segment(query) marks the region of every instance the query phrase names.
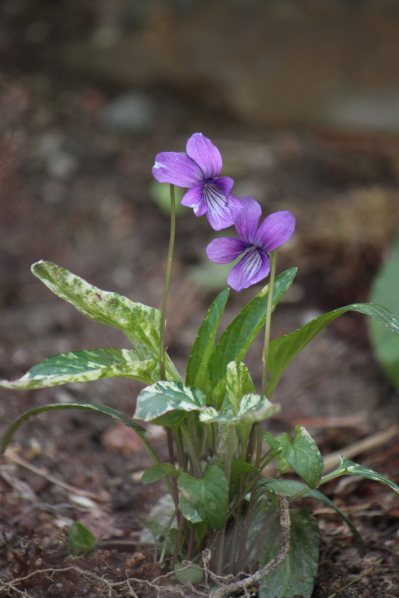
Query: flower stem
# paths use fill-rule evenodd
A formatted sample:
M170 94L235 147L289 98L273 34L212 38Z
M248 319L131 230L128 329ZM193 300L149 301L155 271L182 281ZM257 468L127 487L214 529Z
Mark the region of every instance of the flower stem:
M269 373L268 364L269 353L270 337L271 316L274 286L276 270L277 254L277 248L271 252L271 269L268 294L268 301L265 328L265 339L262 357L263 365L262 388L262 393L265 397L266 395Z
M161 314L160 333L160 358L159 362L160 368L160 380L166 380L165 365L165 336L166 316L168 295L170 283L172 261L174 248L176 224L175 197L174 185L170 184L171 217L170 234L169 247L168 252L165 284Z
M160 378L162 380L166 380L165 361L165 336L166 316L168 295L170 283L172 262L175 238L176 224L175 199L174 185L170 184L170 191L171 218L170 231L169 247L168 251L166 275L161 315L160 328L160 352L159 356ZM169 460L172 465L175 465L175 458L173 444L173 437L171 429L168 427L166 428L169 454ZM176 509L178 505L178 495L177 482L175 478L172 478L173 497Z

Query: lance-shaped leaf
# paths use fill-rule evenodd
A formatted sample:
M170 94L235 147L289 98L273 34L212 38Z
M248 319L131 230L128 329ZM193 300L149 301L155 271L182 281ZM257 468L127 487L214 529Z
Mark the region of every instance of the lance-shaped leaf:
M236 317L225 330L218 342L216 346L209 364L208 370L211 383L213 387L218 381L224 377L228 363L232 361L242 361L248 349L265 323L267 307L269 285L266 285L247 305ZM287 291L291 285L295 276L297 269L292 268L279 275L275 280L273 295L272 310L274 310L278 302Z
M289 435L285 433L280 436L280 440L282 451L282 456L296 472L307 484L311 488L315 488L321 479L324 467L324 460L315 442L303 426L296 426L294 438L292 444L291 443Z
M94 350L87 350L67 353L54 356L43 361L30 368L26 374L19 379L14 381L0 380L0 386L16 389L30 389L48 387L75 382L84 382L113 377L123 377L135 379L150 385L154 381L153 376L158 364L155 359L140 361L136 352L132 350L109 348Z
M204 423L224 423L234 425L240 424L245 425L251 424L258 421L262 421L271 417L280 410L280 405L271 403L264 395L249 394L242 397L240 405L237 414L232 410L228 410L224 412L219 412L212 407L208 407L202 410L199 416L200 421Z
M302 496L313 498L322 501L337 512L343 519L348 526L354 538L360 556L364 556L366 553L366 547L359 533L348 517L342 512L340 508L322 493L315 489L311 489ZM258 482L258 488L262 490L271 491L278 495L281 491L289 497L296 495L300 491L307 487L304 483L292 480L270 479L266 480L262 480Z
M291 361L326 325L341 315L349 311L356 311L368 315L372 317L386 326L393 332L399 335L399 320L387 309L379 305L373 304L354 304L334 310L311 321L304 326L271 342L269 350L269 367L271 374L271 379L267 389L267 394L270 398L284 371Z
M146 430L138 424L124 415L112 408L105 406L81 402L62 403L51 404L35 408L28 411L21 415L7 430L2 438L1 453L3 453L7 447L16 431L21 425L32 417L45 412L55 411L63 409L79 409L99 412L109 416L123 423L127 426L131 428L142 438L145 436Z
M370 469L356 463L340 455L341 462L338 468L323 477L321 483L331 480L342 475L353 475L376 481L388 486L397 493L399 493L399 486L380 474Z
M214 344L218 326L228 298L230 289L228 288L220 293L211 305L199 329L198 334L194 343L188 363L186 377L186 384L197 387L205 391L206 374L210 357L214 348Z
M70 303L85 316L103 324L118 328L123 331L136 348L141 359L159 355L160 335L160 311L140 303L136 303L117 293L104 291L91 285L81 278L64 269L50 262L40 261L32 265L32 271L51 291L62 299ZM166 355L166 367L173 379L181 380L169 357Z
M226 391L234 412L238 413L240 406L241 400L244 395L255 394L256 390L249 372L245 364L241 362L232 362L227 365L226 374Z
M184 386L183 383L160 381L143 389L138 396L134 417L140 420L147 421L151 421L162 416L167 413L173 411L181 411L183 419L186 412L201 410L206 405L206 398L203 392L196 388ZM178 421L173 425L178 425Z
M228 503L228 482L222 470L214 465L210 465L206 471L203 479L197 479L184 472L178 479L178 488L188 502L198 513L203 520L214 529L222 529L225 523Z
M304 598L310 598L314 585L314 578L317 572L319 553L319 530L317 522L309 510L301 509L290 512L291 525L290 532L290 545L288 554L282 563L260 582L259 598L293 598L298 595ZM281 526L277 517L272 522L268 528L259 555L259 565L261 568L277 555L280 549L281 537Z

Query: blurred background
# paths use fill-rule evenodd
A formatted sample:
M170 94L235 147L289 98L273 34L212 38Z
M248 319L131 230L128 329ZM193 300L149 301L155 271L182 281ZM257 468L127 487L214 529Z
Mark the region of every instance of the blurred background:
M395 0L84 0L1 0L0 11L0 376L9 378L21 375L33 364L53 354L85 348L128 346L119 332L88 321L56 297L30 274L30 264L40 259L53 261L106 290L113 290L150 305L160 307L169 227L167 189L151 180L151 165L159 151L184 151L187 137L199 130L222 150L225 174L234 177L236 196L253 195L265 213L289 208L297 218L296 236L280 251L279 269L298 265L298 279L275 318L273 335L285 334L326 310L368 299L371 283L389 252L399 224L399 3ZM291 365L290 378L283 380L276 398L285 404L285 420L293 423L310 414L326 417L341 416L367 428L376 425L374 410L385 404L384 416L388 422L399 401L371 353L364 317L350 314L339 319ZM168 346L182 372L199 324L213 296L225 286L226 270L208 263L204 249L213 235L205 218L196 219L190 210L180 212L168 320ZM38 402L59 397L94 398L130 412L138 386L119 380L91 386L83 385L19 394L2 390L3 396ZM258 286L231 297L225 323L259 290ZM259 381L261 340L246 361ZM2 414L9 422L15 401L3 403Z

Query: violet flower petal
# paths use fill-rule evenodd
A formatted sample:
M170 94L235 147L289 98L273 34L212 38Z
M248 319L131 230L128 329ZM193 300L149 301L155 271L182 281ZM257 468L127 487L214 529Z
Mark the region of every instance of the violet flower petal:
M207 212L208 208L207 204L204 200L203 193L204 182L201 181L189 189L184 195L181 200L181 204L188 207L192 208L196 216L202 216Z
M239 292L258 282L264 278L269 274L270 269L268 257L263 252L253 248L246 253L243 257L232 269L227 279L227 283L235 290Z
M203 189L203 197L208 207L207 216L209 222L214 230L220 230L228 227L234 224L243 207L239 200L230 194L230 190L235 182L229 177L220 177L218 178L205 181Z
M251 197L243 197L239 199L243 207L243 208L236 221L235 224L236 229L240 237L248 243L253 244L258 226L260 216L261 216L261 205Z
M200 167L190 158L183 153L171 152L162 152L156 155L154 167L153 165L152 172L155 179L160 182L165 182L182 187L191 187L204 179L204 175Z
M295 229L295 217L288 211L280 211L271 214L265 218L259 227L254 239L254 243L262 248L266 252L272 251L290 239Z
M195 133L188 139L186 146L186 151L188 156L197 163L202 170L204 175L204 179L217 177L221 173L223 165L221 155L219 151L213 143L201 133Z
M229 237L224 237L212 240L207 247L206 250L207 255L213 262L221 264L225 263L229 263L233 261L249 247L241 239Z

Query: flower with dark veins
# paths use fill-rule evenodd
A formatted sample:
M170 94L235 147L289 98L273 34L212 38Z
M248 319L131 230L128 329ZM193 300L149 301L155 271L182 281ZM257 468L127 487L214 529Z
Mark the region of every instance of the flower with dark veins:
M206 215L210 224L214 230L219 230L233 225L237 217L242 210L242 203L230 193L234 183L230 177L219 177L223 166L221 154L211 141L200 133L195 133L188 140L186 146L187 155L176 152L164 152L157 154L152 171L154 177L157 181L170 183L188 189L181 201L182 205L193 208L194 214L198 216Z
M245 197L240 199L244 207L236 220L235 225L239 238L226 237L215 239L208 245L206 252L209 258L216 263L230 263L241 255L241 259L233 267L227 279L227 283L238 292L264 279L269 273L270 269L268 253L277 248L290 239L295 229L295 217L288 211L280 211L269 215L258 225L261 214L261 206L251 197Z

